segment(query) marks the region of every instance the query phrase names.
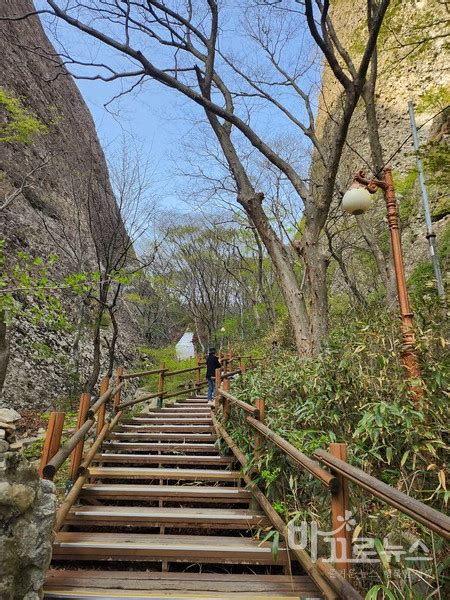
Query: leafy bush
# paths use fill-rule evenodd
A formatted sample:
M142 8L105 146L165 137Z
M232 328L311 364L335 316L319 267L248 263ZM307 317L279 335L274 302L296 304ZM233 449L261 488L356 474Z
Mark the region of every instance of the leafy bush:
M20 100L9 94L2 88L0 88L0 109L6 112L7 119L0 125L0 141L5 143L10 142L16 142L29 143L36 134L47 132L47 127L37 119L35 115L29 110L24 108Z
M384 312L373 311L344 325L334 327L327 346L319 356L300 359L288 351L271 358L267 368L251 371L233 383L232 391L241 399L254 405L256 398L266 399L266 422L268 426L310 457L317 448L327 449L330 442L344 442L348 444L349 462L392 486L442 510L447 503L449 494L446 489L445 444L448 378L447 348L440 329L438 306L428 304L429 314L421 319L427 326L418 332L418 348L420 355L425 395L420 405L411 398L400 359L399 323ZM261 483L285 520L298 519L315 520L325 528L330 525L330 500L318 481L290 466L283 453L267 445L258 462ZM373 537L389 535L420 537L431 549L432 541L428 533L408 518L386 506L353 485L351 491L351 509L364 536ZM252 435L240 410L233 408L229 427L231 434L248 456L252 455ZM361 579L364 589L381 580L390 588L382 576L371 568ZM420 294L428 278L419 274L415 292Z

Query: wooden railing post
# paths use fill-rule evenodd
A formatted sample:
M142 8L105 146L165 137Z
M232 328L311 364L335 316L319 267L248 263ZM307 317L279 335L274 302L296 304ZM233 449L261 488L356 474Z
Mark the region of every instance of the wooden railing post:
M72 451L70 468L69 471L69 477L72 482L77 478L79 466L80 466L83 453L84 443L84 439L81 439ZM77 430L79 430L86 420L91 398L90 393L83 393L80 398L79 412L78 413Z
M106 408L106 402L104 402L98 410L97 417L96 434L99 435L103 427L105 422ZM109 387L109 377L105 376L102 380L100 386L100 396L107 392Z
M124 372L124 368L122 367L118 367L116 371L115 386L119 385L122 381L123 376ZM114 409L115 408L120 404L121 400L121 390L120 390L115 394L113 402Z
M255 459L258 460L261 456L263 442L263 438L261 434L255 431L254 436L254 447ZM255 403L256 407L258 410L258 420L263 424L265 424L265 401L262 399L257 399Z
M42 478L44 467L53 457L59 449L61 440L64 423L65 413L63 412L51 412L47 428L39 469L39 474Z
M239 367L242 374L246 372L246 366L244 361L241 355L239 358Z
M331 495L332 513L332 528L334 540L335 554L335 568L344 572L348 571L349 565L349 561L352 555L351 542L351 531L347 531L346 522L349 517L349 498L348 483L346 479L341 475L334 473L339 483L338 491ZM344 443L331 443L329 450L332 455L344 461L347 461L347 445Z
M201 359L198 355L196 358L197 369L196 370L196 379L195 383L197 390L197 395L198 395L200 391L201 377Z
M163 404L164 393L165 379L165 364L163 361L160 365L159 377L158 388L159 396L157 402L157 406L158 408L162 408Z
M222 375L221 368L217 368L215 371L215 387L214 402L215 410L218 410L220 403L220 390L222 379Z
M230 414L230 403L228 399L224 397L223 402L223 418L224 424L225 426L227 422ZM223 384L223 390L227 392L229 392L230 388L230 380L228 379L224 379Z

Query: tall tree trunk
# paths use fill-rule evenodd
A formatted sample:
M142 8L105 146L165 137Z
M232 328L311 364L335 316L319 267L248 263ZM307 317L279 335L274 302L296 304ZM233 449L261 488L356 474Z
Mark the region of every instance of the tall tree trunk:
M206 111L207 116L216 135L237 185L238 191L238 200L255 226L262 241L271 259L287 308L291 324L297 351L299 355L309 354L311 350L309 321L303 295L296 277L292 262L288 252L270 224L269 220L262 207L263 194L257 194L238 156L231 139L231 127L220 124L216 116L210 112Z
M295 342L299 355L309 354L312 350L309 335L309 323L303 294L300 288L289 253L273 230L266 215L261 206L261 195L254 193L252 198L241 199L243 205L254 223L272 261L288 311Z
M92 343L93 351L93 357L91 365L91 371L85 383L84 390L83 391L92 395L99 376L101 364L101 340L100 331L102 318L105 310L103 306L99 305L94 324Z
M110 343L109 341L108 356L108 370L107 375L110 379L112 377L114 369L115 355L116 347L119 334L119 330L114 307L113 307L108 310L110 316L113 329L113 333Z
M0 393L2 391L6 377L10 354L10 346L9 333L6 321L6 315L4 310L0 310Z
M311 228L307 232L306 227L302 239L302 255L305 266L306 278L308 288L310 328L313 352L318 352L328 335L329 328L328 305L327 270L329 263L329 256L321 249L319 238Z
M276 317L271 300L265 290L264 281L264 258L262 246L261 242L260 237L255 227L252 228L257 246L258 256L258 285L257 296L260 296L264 304L269 322L271 326L274 326L276 322Z

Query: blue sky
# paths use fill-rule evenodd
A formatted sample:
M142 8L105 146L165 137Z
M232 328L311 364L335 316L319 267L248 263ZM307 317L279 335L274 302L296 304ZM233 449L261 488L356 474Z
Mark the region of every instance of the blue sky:
M124 139L129 144L133 144L145 160L149 160L153 167L155 182L155 190L164 206L181 210L190 210L183 200L184 190L189 184L186 178L176 174L182 171L187 171L191 168L190 161L186 159L186 143L192 148L201 145L205 128L197 123L204 118L203 110L184 98L179 93L151 80L147 79L139 90L115 100L107 110L103 105L129 85L130 81L109 83L76 79L77 84L93 116L99 137L108 158L119 151ZM44 15L43 22L48 34L58 51L64 48L69 54L82 60L106 63L114 66L126 64L122 58L99 42L61 22L49 22ZM279 111L268 105L259 109L252 118L260 136L269 141L284 135L291 135L307 148L298 130L293 128ZM239 57L240 52L249 53L250 47L246 42L239 23L241 12L239 0L229 0L222 18L223 35L228 51ZM167 57L161 48L151 48L151 59L163 64ZM308 85L318 79L320 69L319 64L305 76ZM304 39L297 38L292 48L288 48L287 54L295 55ZM286 98L298 111L298 98ZM86 69L74 67L75 72L86 74ZM37 0L37 7L45 5L44 0Z

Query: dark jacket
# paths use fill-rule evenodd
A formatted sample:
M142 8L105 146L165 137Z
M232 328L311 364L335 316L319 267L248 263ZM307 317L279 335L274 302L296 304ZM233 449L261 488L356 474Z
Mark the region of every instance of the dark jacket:
M215 372L217 368L221 368L221 364L217 357L213 354L209 354L206 360L206 378L209 379L215 377Z

